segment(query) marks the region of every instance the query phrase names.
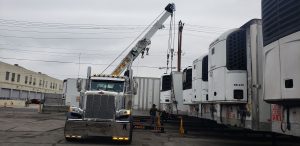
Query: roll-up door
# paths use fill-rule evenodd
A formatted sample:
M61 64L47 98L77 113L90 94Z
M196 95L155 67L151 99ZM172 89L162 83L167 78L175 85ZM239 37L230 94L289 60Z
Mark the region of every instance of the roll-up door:
M21 99L27 99L28 95L28 91L21 91Z
M41 100L42 98L42 93L38 93L40 92L36 93L36 99Z
M30 92L29 95L29 99L36 99L36 92Z
M10 89L8 89L2 88L1 90L0 97L6 99L10 98Z
M11 95L11 99L12 99L16 100L14 99L20 99L20 90L12 90Z

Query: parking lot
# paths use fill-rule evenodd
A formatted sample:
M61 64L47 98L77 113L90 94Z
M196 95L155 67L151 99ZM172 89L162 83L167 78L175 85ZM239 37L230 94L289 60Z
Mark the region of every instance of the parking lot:
M65 141L63 134L63 129L65 121L65 113L54 113L48 114L44 113L42 114L37 112L37 109L33 108L0 108L0 146L33 146L37 145L46 146L68 146L74 145L78 146L85 145L83 146L98 145L119 145L121 144L105 139L92 139L69 142ZM192 132L183 136L180 136L175 125L166 125L165 133L157 133L147 130L134 130L133 137L133 141L131 145L138 146L197 146L201 145L206 146L241 146L263 146L272 145L272 140L263 140L260 138L241 138L237 138L233 135L220 134L219 132L207 131ZM299 142L285 140L278 142L278 145L298 145Z

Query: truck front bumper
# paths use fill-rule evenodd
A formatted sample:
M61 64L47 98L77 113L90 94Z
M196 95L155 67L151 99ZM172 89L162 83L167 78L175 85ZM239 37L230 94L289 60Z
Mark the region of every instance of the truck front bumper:
M68 138L77 138L98 137L110 137L114 140L126 140L130 137L131 131L131 125L129 121L96 121L76 120L67 120L65 124L64 133L65 137Z

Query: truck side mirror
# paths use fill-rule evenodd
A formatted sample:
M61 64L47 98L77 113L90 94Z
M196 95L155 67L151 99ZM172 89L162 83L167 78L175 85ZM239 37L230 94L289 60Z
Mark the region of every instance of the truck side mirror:
M78 77L77 81L77 85L76 83L77 87L77 91L80 92L82 89L82 79L79 79Z

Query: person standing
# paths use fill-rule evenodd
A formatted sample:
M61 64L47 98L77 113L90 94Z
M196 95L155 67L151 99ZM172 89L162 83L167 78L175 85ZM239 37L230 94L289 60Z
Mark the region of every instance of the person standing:
M152 126L156 120L156 112L158 111L155 104L153 104L151 109L150 110L151 124Z

